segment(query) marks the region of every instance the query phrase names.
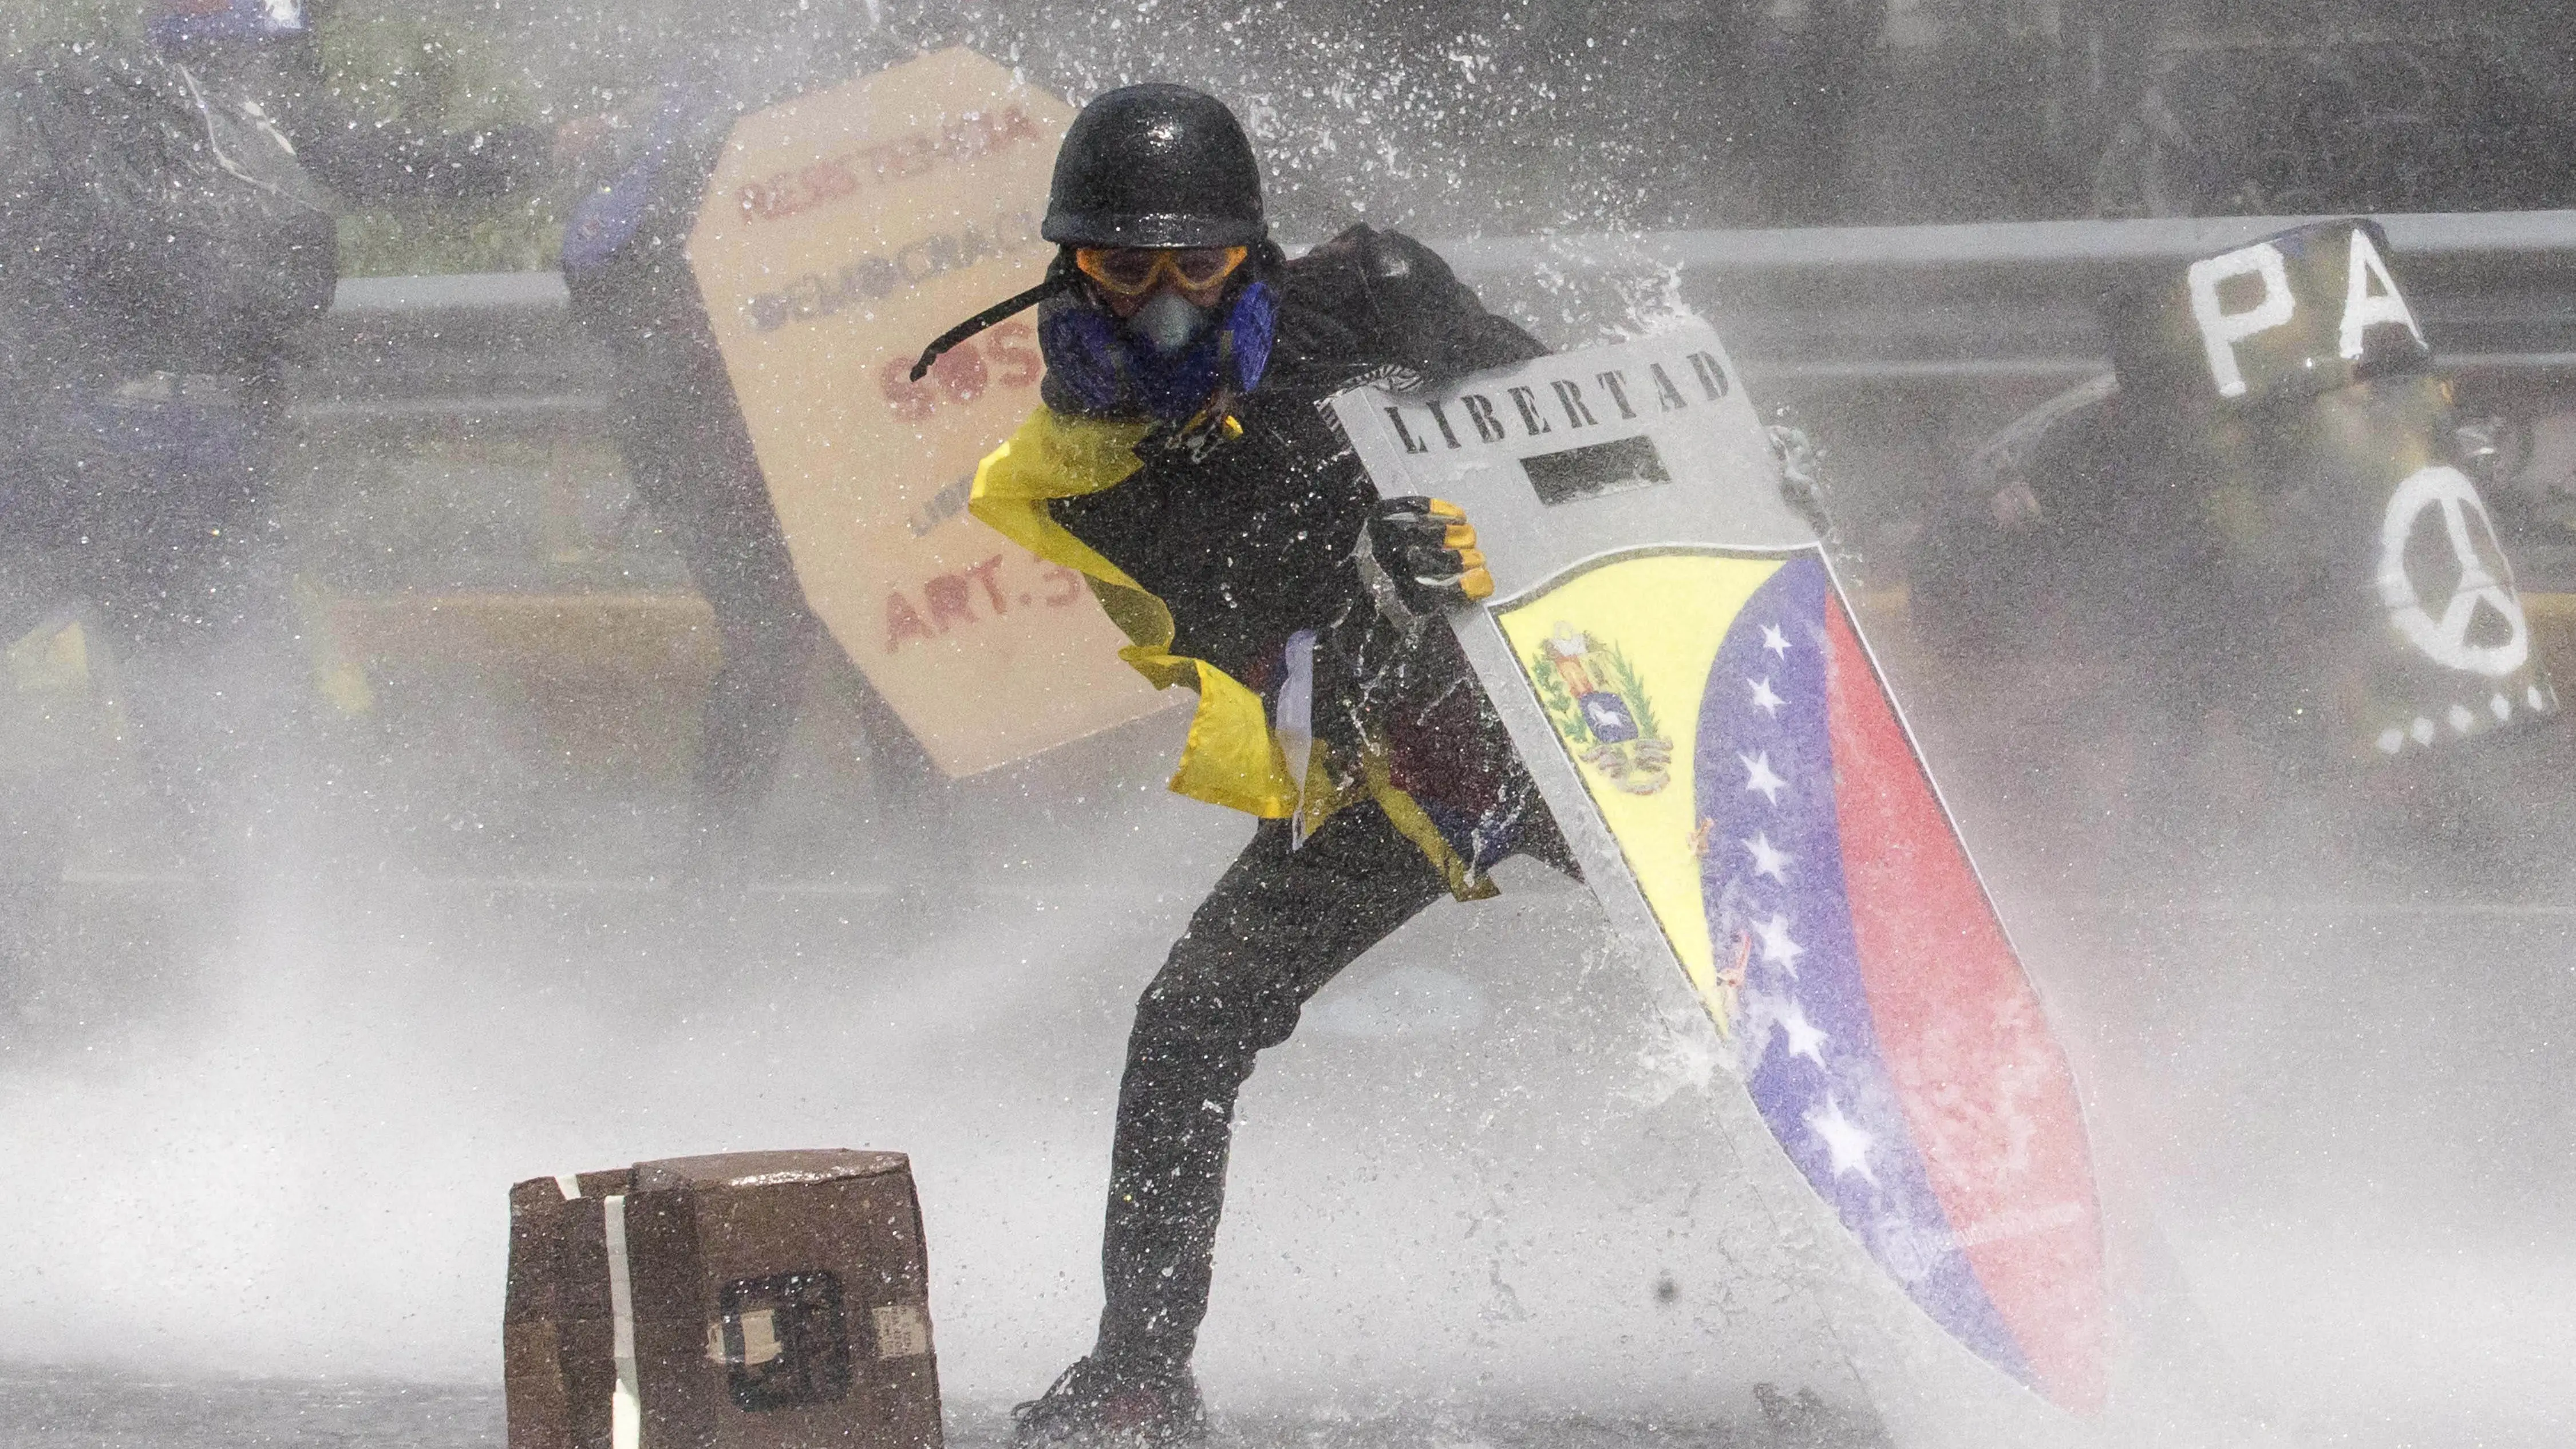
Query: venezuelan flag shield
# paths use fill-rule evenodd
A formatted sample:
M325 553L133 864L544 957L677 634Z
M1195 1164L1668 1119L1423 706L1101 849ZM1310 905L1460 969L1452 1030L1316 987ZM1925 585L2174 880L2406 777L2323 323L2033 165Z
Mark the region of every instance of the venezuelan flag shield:
M1872 1258L1934 1322L1985 1360L2065 1408L2091 1413L2105 1398L2106 1310L2099 1216L2074 1080L2031 987L1819 552L1659 548L1599 560L1495 610L1495 617L1778 1144Z

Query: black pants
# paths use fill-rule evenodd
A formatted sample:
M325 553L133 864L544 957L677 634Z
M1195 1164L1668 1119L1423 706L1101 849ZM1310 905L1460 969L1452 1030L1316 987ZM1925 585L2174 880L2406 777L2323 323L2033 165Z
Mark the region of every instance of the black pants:
M807 603L745 426L710 346L709 356L630 389L620 400L615 432L637 497L668 532L713 612L721 659L702 713L702 741L695 785L702 820L710 824L737 824L766 798L793 729L808 668L827 643L824 627ZM862 729L881 785L915 786L929 776L930 762L908 729L863 677L853 678Z
M1190 1358L1207 1305L1235 1103L1260 1051L1290 1038L1305 1002L1364 953L1446 892L1440 877L1374 804L1345 808L1292 853L1286 823L1266 821L1201 906L1139 1002L1119 1098L1103 1250L1105 1302L1095 1357L1144 1371L1181 1367ZM1522 850L1569 869L1554 823L1541 813L1524 829Z

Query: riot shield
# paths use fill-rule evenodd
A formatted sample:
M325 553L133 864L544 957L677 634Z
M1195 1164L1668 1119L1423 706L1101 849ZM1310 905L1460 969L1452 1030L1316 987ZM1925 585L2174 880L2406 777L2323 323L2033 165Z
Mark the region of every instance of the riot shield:
M1007 322L949 353L919 384L906 377L921 340L991 299L1036 283L1054 252L1037 234L1051 163L1072 109L979 55L953 48L741 118L710 181L688 253L805 593L840 643L949 775L976 773L1147 714L1170 702L1117 661L1118 635L1074 572L1040 562L966 514L975 463L1034 408L1043 367L1031 322Z
M1695 323L1635 341L1560 355L1430 392L1353 389L1329 404L1383 495L1431 494L1459 502L1476 525L1498 592L1449 620L1625 945L1663 991L1669 1011L1698 1018L1727 1074L1709 1094L1725 1148L1711 1151L1711 1177L1741 1172L1767 1220L1732 1225L1748 1241L1792 1242L1793 1281L1901 1444L1970 1446L2087 1443L2105 1394L2106 1300L2098 1210L2074 1078L1809 525L1784 500L1766 439L1715 334Z
M2211 693L2259 724L2323 727L2323 754L2373 762L2447 756L2470 742L2558 725L2558 698L2539 658L2501 539L2452 439L2450 385L2433 374L2434 353L2390 266L2383 229L2366 219L2315 223L2216 255L2114 299L2105 316L2118 374L2116 403L2134 422L2122 492L2171 496L2190 510L2170 531L2198 537L2205 566L2186 586L2208 597L2203 613L2257 619L2244 667L2207 669L2219 679Z

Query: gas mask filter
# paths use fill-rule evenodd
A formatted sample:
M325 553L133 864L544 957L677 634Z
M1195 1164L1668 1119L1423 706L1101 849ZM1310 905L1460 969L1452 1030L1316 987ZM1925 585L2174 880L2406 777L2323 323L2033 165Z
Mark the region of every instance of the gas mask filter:
M1087 410L1104 414L1143 414L1168 423L1182 423L1200 412L1221 387L1240 394L1252 390L1266 371L1276 327L1276 296L1265 282L1253 281L1216 309L1203 309L1167 289L1123 322L1079 294L1060 294L1041 307L1039 339L1053 379Z

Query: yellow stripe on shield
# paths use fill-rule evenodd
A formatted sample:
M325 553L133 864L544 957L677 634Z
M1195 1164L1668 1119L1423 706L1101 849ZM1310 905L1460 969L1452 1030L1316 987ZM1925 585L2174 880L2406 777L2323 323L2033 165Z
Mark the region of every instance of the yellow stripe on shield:
M1728 629L1753 593L1780 568L1778 559L1659 553L1618 559L1583 570L1497 613L1497 618L1663 931L1722 1034L1729 1031L1734 1014L1705 915L1701 882L1702 831L1697 820L1693 749L1710 672Z

